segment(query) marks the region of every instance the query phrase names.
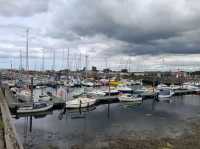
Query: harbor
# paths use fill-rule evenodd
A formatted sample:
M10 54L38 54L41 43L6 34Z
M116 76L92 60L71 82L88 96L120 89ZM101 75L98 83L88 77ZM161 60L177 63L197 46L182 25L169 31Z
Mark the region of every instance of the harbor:
M95 149L116 147L120 149L124 147L121 143L128 146L135 142L136 146L163 147L173 148L177 144L173 144L175 139L180 139L184 136L194 135L193 125L200 121L199 115L200 97L199 95L200 89L197 81L193 82L184 82L180 85L168 85L161 83L155 85L155 83L147 84L142 79L138 80L122 79L118 81L109 81L114 79L109 79L101 84L99 80L89 81L94 79L81 79L80 85L76 86L72 85L57 83L60 81L51 79L51 83L45 83L41 84L33 73L28 80L24 81L29 83L18 84L18 79L12 80L7 80L3 77L1 81L2 87L1 89L7 105L10 109L13 121L11 123L15 128L17 133L16 138L19 139L25 149L52 148L66 149L77 148L97 148ZM153 140L159 144L148 142ZM99 83L98 87L92 82ZM163 139L169 140L167 144ZM87 85L85 85L85 80L87 80ZM142 141L144 143L138 143Z
M200 0L163 0L157 1L147 0L143 1L129 0L44 0L37 1L28 0L0 0L0 149L200 149L200 36Z

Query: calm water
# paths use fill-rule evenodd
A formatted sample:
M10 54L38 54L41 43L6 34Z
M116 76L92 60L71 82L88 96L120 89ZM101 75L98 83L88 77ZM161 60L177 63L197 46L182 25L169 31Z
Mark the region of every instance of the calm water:
M200 119L200 96L190 95L173 97L171 102L153 102L153 100L146 100L140 105L134 105L122 103L105 104L97 107L91 111L87 112L72 112L66 111L66 113L62 114L63 110L55 110L53 111L37 117L32 117L32 122L30 117L22 117L14 121L20 138L27 148L36 149L45 148L49 145L53 145L59 147L59 149L67 149L71 147L71 145L78 144L85 144L104 139L108 139L112 137L163 137L167 136L174 137L178 136L184 133L190 133L191 129L189 123L191 120Z

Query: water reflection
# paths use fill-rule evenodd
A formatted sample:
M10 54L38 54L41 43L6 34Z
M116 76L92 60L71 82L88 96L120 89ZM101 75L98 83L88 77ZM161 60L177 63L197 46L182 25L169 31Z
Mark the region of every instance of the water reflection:
M56 144L60 149L69 148L74 144L78 143L83 145L89 142L108 137L114 137L139 136L137 135L146 136L150 135L155 137L170 136L175 136L190 131L190 127L182 121L193 118L198 118L200 111L200 97L191 95L189 96L184 96L174 97L168 101L157 102L156 100L145 100L142 104L118 103L120 102L99 104L93 107L82 109L71 110L63 109L51 111L40 115L18 115L18 119L15 120L17 130L24 144L29 144L28 148L36 149L40 149L40 145L49 144Z

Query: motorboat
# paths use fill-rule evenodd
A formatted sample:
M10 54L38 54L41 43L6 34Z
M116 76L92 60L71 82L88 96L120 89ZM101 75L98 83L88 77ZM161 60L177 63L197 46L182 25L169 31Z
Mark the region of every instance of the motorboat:
M139 88L134 91L135 94L140 94L141 95L151 92L145 87L141 87L143 88Z
M121 84L123 84L123 82L114 80L111 80L107 83L109 83L109 85L113 86L117 86Z
M18 88L17 87L14 87L10 88L10 91L14 94L16 94L18 90Z
M134 85L143 85L142 81L140 80L130 80L127 85L131 86Z
M142 102L142 96L137 94L123 94L118 97L119 101L124 102Z
M176 85L172 84L171 86L170 84L170 88L173 90L177 90L182 89L180 85Z
M75 85L73 81L68 81L70 82L66 81L64 82L64 86L69 87L74 87Z
M191 91L200 92L200 86L198 85L193 84L193 83L188 82L183 84L183 88L184 88Z
M167 100L174 95L174 91L171 89L166 89L168 88L164 89L165 88L161 89L158 91L158 96L159 100Z
M160 84L157 86L157 90L164 89L170 89L170 87L165 84Z
M31 97L31 91L26 89L16 92L16 97L23 102L30 102L32 100Z
M132 93L133 91L131 88L126 85L121 85L123 84L117 86L117 90L122 93Z
M119 94L119 91L118 90L114 88L110 88L110 90L106 91L104 91L107 97L109 94L110 96L114 96Z
M46 94L42 94L38 96L37 100L40 101L48 102L52 100L52 96L51 98L50 96Z
M102 97L106 95L106 93L100 90L95 90L87 92L87 95L89 95L97 97Z
M66 102L66 108L69 109L82 108L86 108L92 106L96 103L96 99L95 98L87 97L79 97L77 98L76 98L72 100Z
M82 85L88 87L93 87L94 85L95 84L89 81L88 81L85 80L81 82Z
M22 107L18 109L17 110L17 114L34 113L35 113L47 111L53 108L53 104L44 103L38 102L34 102L32 106Z

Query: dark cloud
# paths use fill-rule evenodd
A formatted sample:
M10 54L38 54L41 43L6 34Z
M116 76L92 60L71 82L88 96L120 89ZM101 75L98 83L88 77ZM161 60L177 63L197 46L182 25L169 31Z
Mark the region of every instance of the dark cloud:
M130 55L145 54L175 53L200 53L198 43L191 46L189 46L192 42L183 40L189 36L185 32L200 30L200 9L196 6L200 4L197 0L181 0L173 1L171 0L155 1L118 0L109 0L111 1L103 0L85 0L81 1L75 0L73 1L68 1L61 6L55 16L52 23L56 26L57 32L57 38L63 38L68 39L70 34L63 34L67 31L70 31L78 37L91 37L102 34L113 40L117 40L128 43L124 46L118 47L111 47L106 51L102 51L102 53L110 53L107 51L113 52L113 54L121 53ZM164 43L156 42L160 40L164 40ZM177 43L176 38L180 38Z

